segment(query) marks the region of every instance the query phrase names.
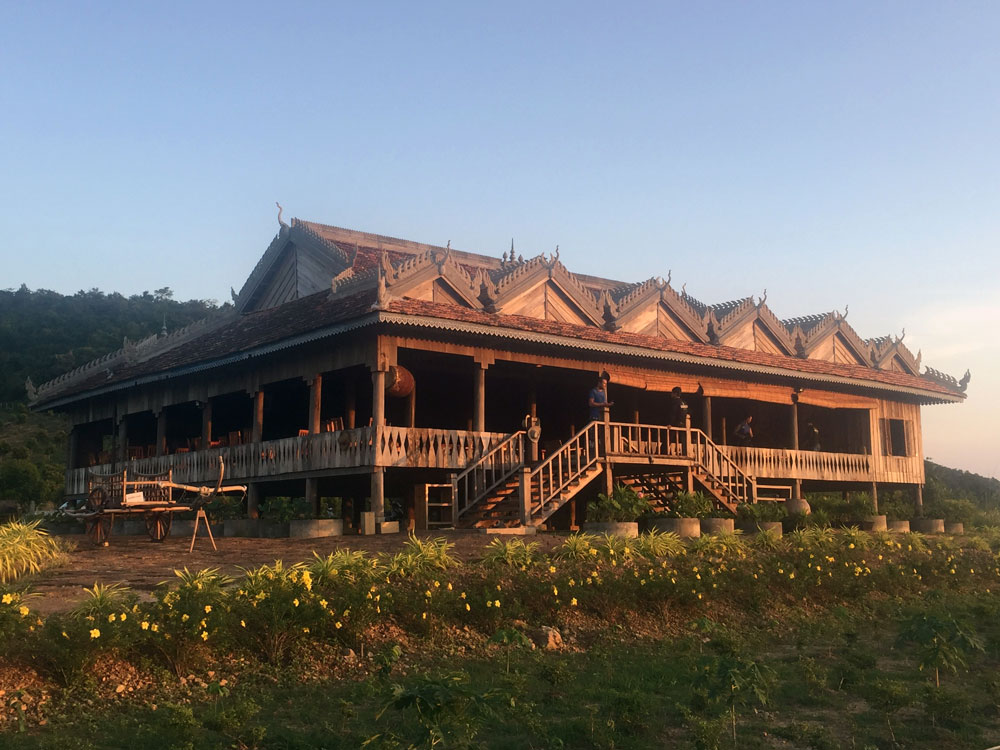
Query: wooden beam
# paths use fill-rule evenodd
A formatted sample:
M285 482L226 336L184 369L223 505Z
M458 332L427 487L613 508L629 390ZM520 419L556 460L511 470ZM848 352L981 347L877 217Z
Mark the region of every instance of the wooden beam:
M346 429L355 429L356 425L356 380L348 373L344 391L344 424Z
M712 397L707 395L703 397L703 411L704 431L710 440L713 440L712 421Z
M252 401L252 429L251 442L258 443L263 440L264 393L262 388L253 394Z
M321 374L316 374L308 383L310 388L309 395L309 422L308 429L310 434L319 434L321 423L322 391L323 378Z
M374 512L376 527L385 521L384 490L384 471L382 467L374 467L371 476L370 494L371 502L371 510Z
M164 456L167 452L166 439L167 417L166 409L162 409L155 415L156 421L156 456Z
M205 450L211 447L211 443L213 438L213 408L211 398L201 403L201 414L202 420L201 437L202 449Z
M481 362L477 362L474 371L474 401L473 430L481 432L485 430L485 374L487 365Z

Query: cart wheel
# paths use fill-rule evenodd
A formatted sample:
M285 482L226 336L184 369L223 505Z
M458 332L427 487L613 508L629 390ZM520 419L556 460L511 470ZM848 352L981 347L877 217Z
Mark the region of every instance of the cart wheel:
M147 532L152 541L163 542L169 534L172 521L172 514L168 512L146 512L144 516Z
M101 511L105 505L106 497L106 491L101 487L95 487L90 492L88 496L86 505L89 510L94 511Z
M108 546L108 540L110 535L112 520L110 516L99 515L93 518L87 519L85 523L85 529L88 536L95 545Z

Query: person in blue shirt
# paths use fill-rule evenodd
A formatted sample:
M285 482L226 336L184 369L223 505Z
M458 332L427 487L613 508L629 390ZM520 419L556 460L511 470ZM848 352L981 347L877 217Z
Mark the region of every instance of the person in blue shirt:
M607 387L608 381L606 377L600 376L595 387L590 390L588 399L590 421L599 421L604 419L604 408L612 406L614 402L607 401Z

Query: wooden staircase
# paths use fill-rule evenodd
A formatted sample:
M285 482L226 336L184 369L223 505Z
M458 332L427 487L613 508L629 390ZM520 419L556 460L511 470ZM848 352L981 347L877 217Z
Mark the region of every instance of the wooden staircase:
M603 472L610 471L617 462L641 462L642 468L627 472L621 479L665 504L686 486L686 471L722 507L735 514L738 503L757 501L755 480L744 472L700 430L647 425L591 422L533 469L525 463L523 432L512 433L475 464L452 478L456 527L497 530L540 525Z

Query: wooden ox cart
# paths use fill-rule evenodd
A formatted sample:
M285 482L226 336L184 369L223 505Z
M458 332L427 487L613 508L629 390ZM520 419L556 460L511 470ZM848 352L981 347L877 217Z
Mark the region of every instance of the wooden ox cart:
M236 492L246 493L246 485L223 486L224 464L220 456L218 481L215 487L180 484L172 481L172 470L157 474L134 474L130 477L128 469L109 475L90 473L87 482L88 490L84 507L78 510L70 510L65 512L84 523L87 535L96 544L107 547L116 517L142 517L150 540L161 542L169 535L174 513L196 512L195 525L191 543L192 550L200 522L204 522L214 549L215 544L203 505L218 495Z

